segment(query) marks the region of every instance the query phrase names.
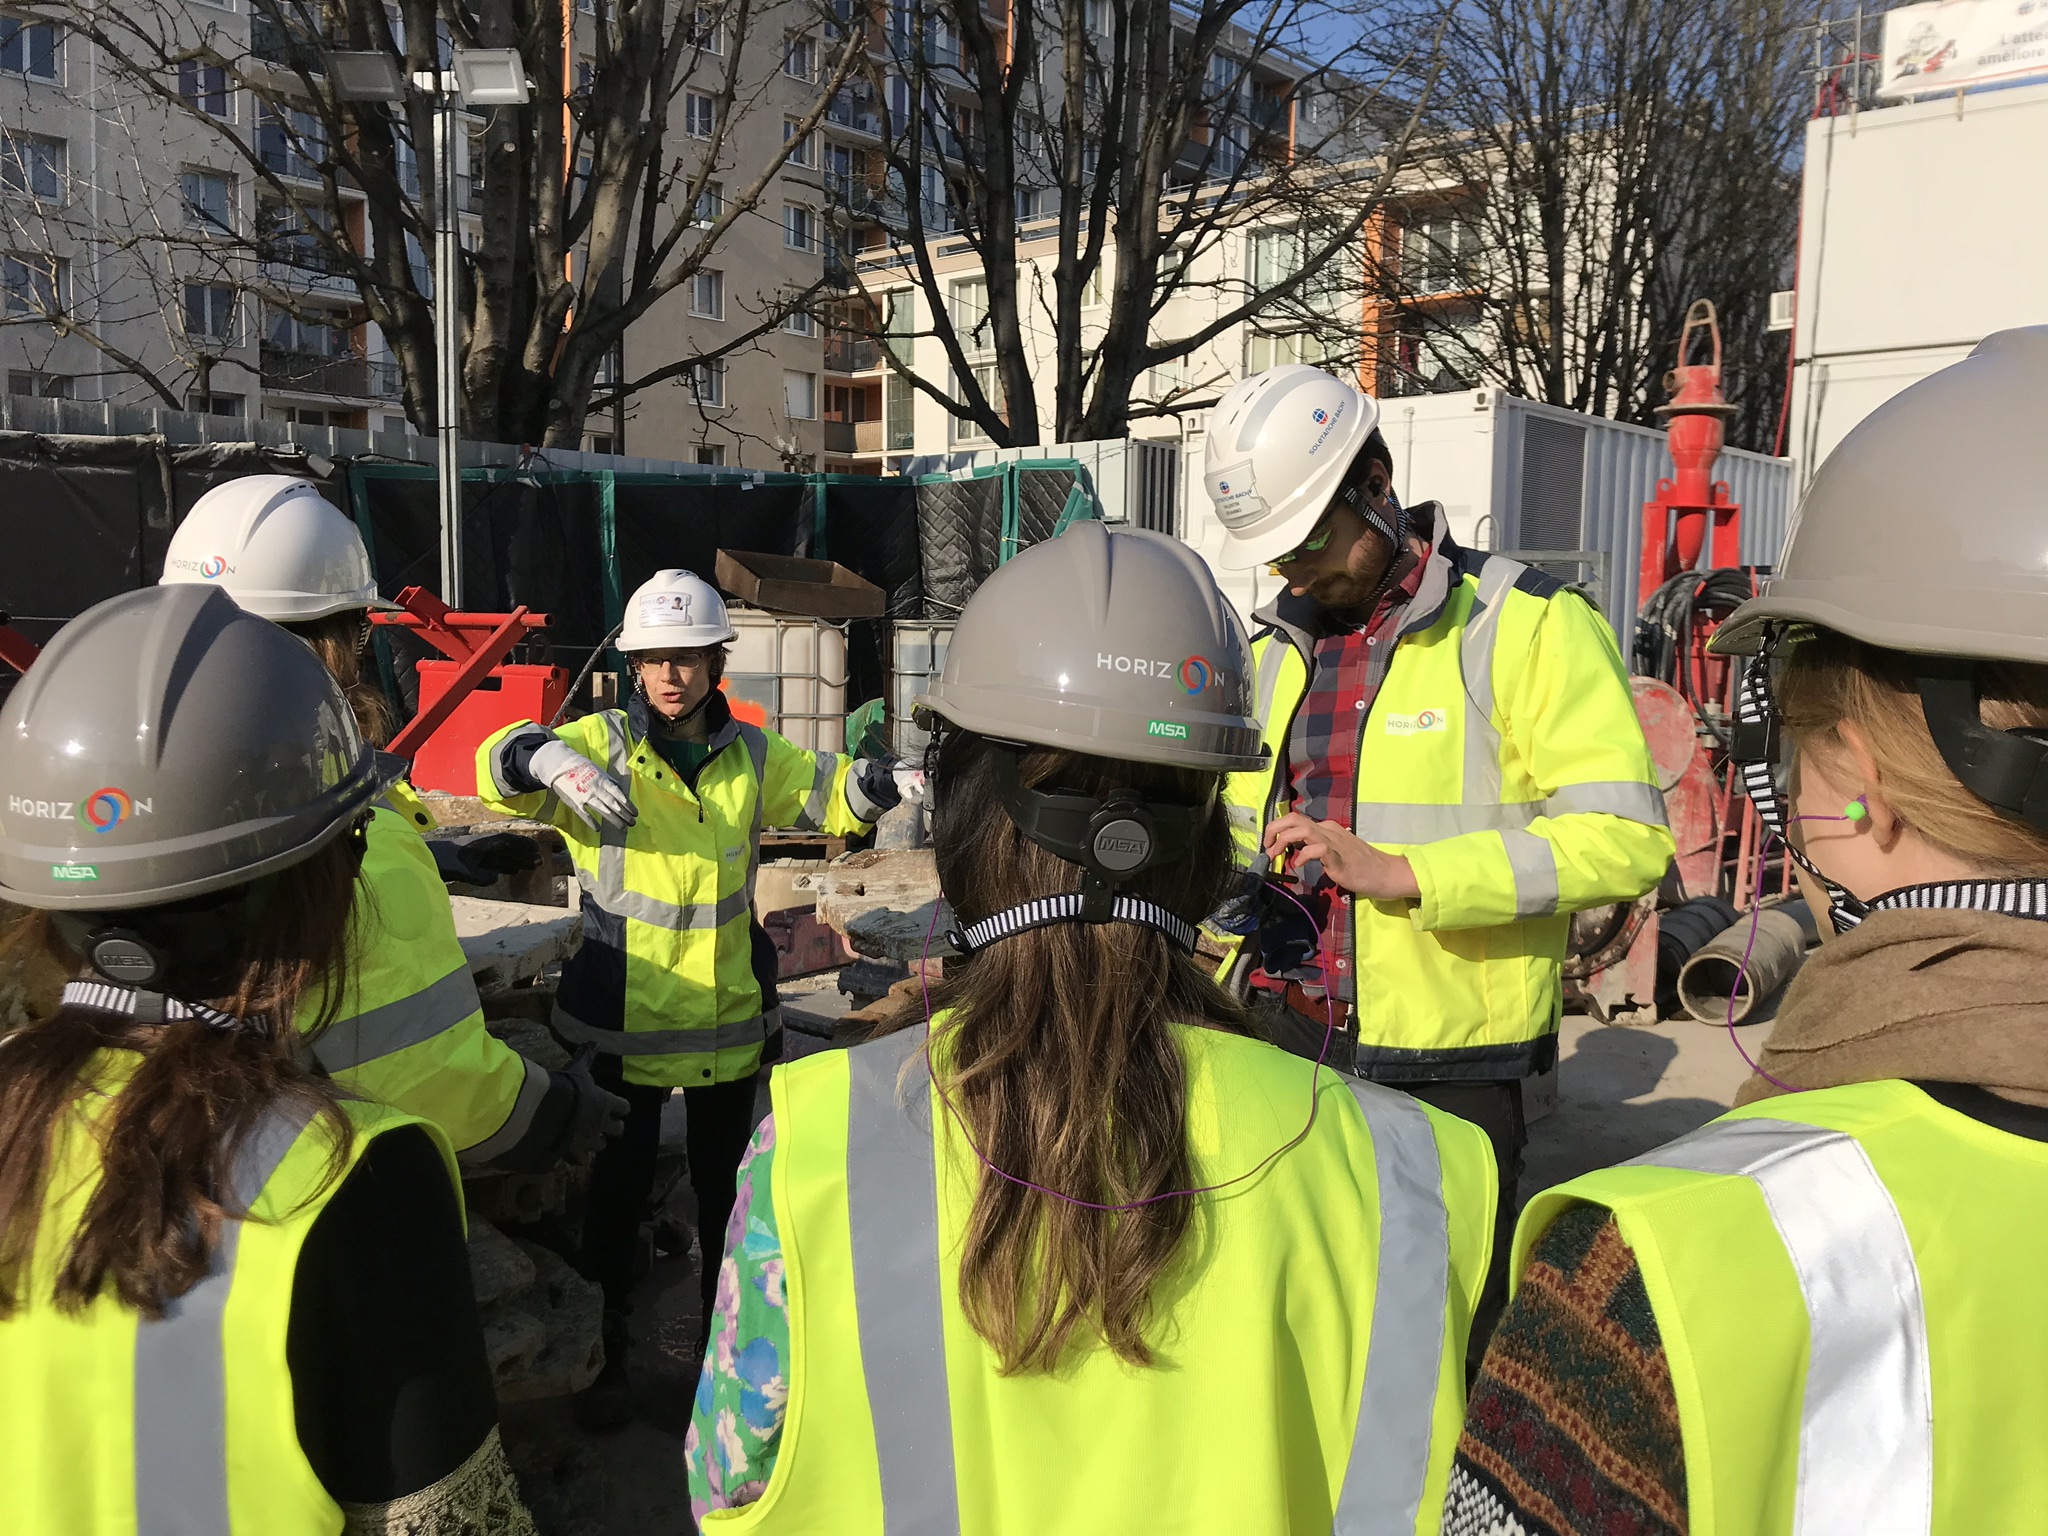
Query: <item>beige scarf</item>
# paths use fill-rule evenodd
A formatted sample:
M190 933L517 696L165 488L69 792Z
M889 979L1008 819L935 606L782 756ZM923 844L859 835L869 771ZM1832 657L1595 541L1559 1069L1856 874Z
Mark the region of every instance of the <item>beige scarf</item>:
M2048 1106L2048 923L1969 910L1902 910L1876 912L1848 934L1831 940L1810 956L1785 998L1759 1062L1764 1071L1801 1090L1892 1078L1976 1084L2019 1102ZM1738 1105L1786 1091L1753 1075L1737 1094Z

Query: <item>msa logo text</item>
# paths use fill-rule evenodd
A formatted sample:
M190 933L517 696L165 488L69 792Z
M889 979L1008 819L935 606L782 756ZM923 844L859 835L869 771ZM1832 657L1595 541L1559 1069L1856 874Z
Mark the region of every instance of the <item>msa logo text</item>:
M1096 664L1098 669L1114 671L1144 677L1165 677L1175 675L1179 669L1177 663L1106 653L1098 653Z

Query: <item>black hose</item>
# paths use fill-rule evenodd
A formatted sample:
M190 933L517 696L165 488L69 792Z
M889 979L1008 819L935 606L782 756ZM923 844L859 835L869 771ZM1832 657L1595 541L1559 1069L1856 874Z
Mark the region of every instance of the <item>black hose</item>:
M562 703L548 723L550 729L559 724L571 703L595 667L598 660L623 628L623 619L593 647L590 656L565 695Z

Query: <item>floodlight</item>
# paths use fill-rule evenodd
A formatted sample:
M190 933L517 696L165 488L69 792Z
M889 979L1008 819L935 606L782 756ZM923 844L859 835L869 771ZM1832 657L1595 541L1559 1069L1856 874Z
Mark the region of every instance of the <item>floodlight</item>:
M457 49L453 50L452 65L457 95L466 106L504 106L525 105L531 98L521 56L513 49Z
M405 98L405 79L396 60L383 52L325 52L325 70L341 100L360 102L399 102Z

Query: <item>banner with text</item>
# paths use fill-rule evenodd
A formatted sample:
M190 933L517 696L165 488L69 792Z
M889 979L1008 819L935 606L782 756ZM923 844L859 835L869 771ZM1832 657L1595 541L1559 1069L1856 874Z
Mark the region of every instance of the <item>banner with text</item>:
M1881 94L1890 97L1909 97L2037 76L2048 77L2048 0L1942 0L1899 7L1884 15Z

